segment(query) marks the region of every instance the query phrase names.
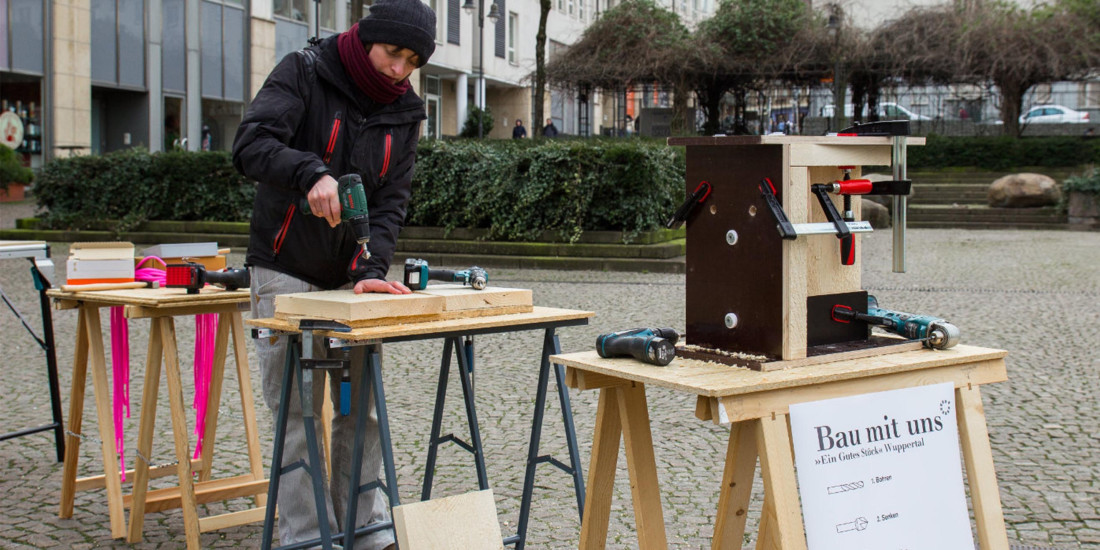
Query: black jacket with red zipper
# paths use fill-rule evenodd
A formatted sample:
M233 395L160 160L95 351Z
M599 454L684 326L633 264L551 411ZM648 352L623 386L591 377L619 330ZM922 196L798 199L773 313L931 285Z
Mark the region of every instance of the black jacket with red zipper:
M340 63L335 36L287 56L273 70L250 105L237 132L233 148L233 163L242 174L259 182L250 225L250 241L245 262L286 273L328 290L369 278L384 279L389 268L409 201L420 122L426 119L424 103L411 89L392 104L376 104L357 88ZM326 173L335 178L353 172L361 174L367 196L370 225L370 260L363 259L350 227L345 222L332 229L322 217L300 214L299 205L316 181Z

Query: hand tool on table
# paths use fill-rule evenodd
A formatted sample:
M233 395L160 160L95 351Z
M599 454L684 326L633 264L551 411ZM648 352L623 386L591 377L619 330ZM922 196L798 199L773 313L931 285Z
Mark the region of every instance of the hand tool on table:
M341 176L337 181L338 185L337 192L341 207L341 221L349 224L355 236L357 243L362 246L364 260L370 258L370 253L368 249L370 238L368 207L364 186L360 175L355 172ZM307 216L313 214L307 199L303 198L300 202L300 211Z
M843 179L826 184L813 184L812 189L826 211L827 216L831 214L825 204L826 192L837 194L843 196L843 214L839 215L843 222L850 225L855 219L851 203L851 195L880 195L907 196L910 192L912 182L908 180L896 181L881 181L873 182L867 179L850 179L850 171L855 167L847 166L840 166L844 173ZM854 238L850 235L841 236L839 229L837 234L840 239L842 265L853 265L855 258L855 249ZM839 223L830 218L834 225Z
M914 340L921 340L926 347L940 350L950 348L959 343L960 331L956 326L939 317L901 312L880 308L875 297L869 295L867 313L861 313L847 306L837 305L833 307L832 316L835 321L845 323L855 320L878 326L889 332Z
M637 328L599 335L595 345L599 356L606 358L630 356L640 361L659 366L667 366L675 356L675 344L679 339L679 333L671 328Z
M488 280L487 272L482 268L475 266L460 270L438 269L432 269L426 260L409 258L405 261L404 284L412 290L424 290L427 286L429 280L452 282L460 282L464 285L468 284L476 290L482 290L486 287Z
M150 287L157 288L156 283L139 281L134 282L100 283L61 285L60 289L65 292L99 291L106 290L112 290L133 289Z
M777 223L777 229L782 239L789 240L795 239L800 235L837 234L839 238L843 234L871 232L872 228L868 222L860 221L847 222L842 219L826 195L822 204L827 216L832 216L828 209L831 207L835 217L830 217L830 222L822 223L810 223L792 224L783 209L776 194L775 188L770 178L763 178L758 185L765 202ZM821 193L811 187L820 200L822 200Z
M202 264L192 263L170 264L166 266L166 288L186 288L188 294L197 294L206 283L221 285L227 290L236 290L242 288L248 288L250 284L250 275L248 269L228 269L224 271L208 271Z

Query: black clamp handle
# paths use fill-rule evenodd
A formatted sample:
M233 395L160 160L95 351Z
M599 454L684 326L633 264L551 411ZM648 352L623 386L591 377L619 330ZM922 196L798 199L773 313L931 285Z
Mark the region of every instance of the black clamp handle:
M769 178L763 178L758 186L765 201L777 222L777 228L782 239L789 240L796 239L797 233L794 227L789 220L777 198L774 186Z
M693 192L689 194L684 203L678 208L670 219L665 224L666 228L671 229L675 229L681 226L697 205L702 204L709 196L712 190L711 184L706 181L702 181Z

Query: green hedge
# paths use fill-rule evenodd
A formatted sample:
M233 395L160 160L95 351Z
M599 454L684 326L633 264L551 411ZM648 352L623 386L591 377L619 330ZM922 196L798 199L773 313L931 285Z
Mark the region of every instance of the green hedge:
M1023 166L1054 167L1073 167L1100 162L1100 139L1085 139L1078 137L1027 137L1016 139L1004 136L992 137L950 137L929 135L925 146L908 148L908 167L915 169L934 169L950 167L973 167L992 170L1007 170Z
M40 206L48 211L41 220L47 227L63 229L81 229L96 221L120 220L116 232L132 230L147 220L212 221L247 221L251 214L255 185L235 171L228 152L197 152L175 151L151 154L142 149L130 149L99 156L80 156L53 160L44 167L33 191Z
M562 140L452 141L425 140L421 142L407 225L489 229L489 238L500 240L534 240L541 231L556 231L566 240L575 241L584 230L620 230L632 234L658 228L684 198L684 166L682 154L660 143L633 140L569 139Z
M5 146L0 146L0 190L6 190L11 183L23 183L28 184L32 182L34 178L34 174L31 169L23 167L13 150Z

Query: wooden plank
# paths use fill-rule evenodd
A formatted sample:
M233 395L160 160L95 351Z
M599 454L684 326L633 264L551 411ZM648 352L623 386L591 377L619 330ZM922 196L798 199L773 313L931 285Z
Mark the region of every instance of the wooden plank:
M139 457L136 462L132 493L130 501L130 516L127 542L134 543L142 541L144 521L151 465L142 457L151 457L160 379L163 354L163 347L159 328L154 320L150 332L146 362L145 380L143 385L137 451Z
M184 288L144 288L120 290L109 290L73 293L54 289L47 290L47 295L56 299L81 301L102 306L113 305L130 305L154 307L171 307L202 304L212 304L248 302L250 298L249 288L230 291L208 285L196 294L187 294Z
M202 482L196 482L193 487L195 503L201 504L257 495L267 491L268 484L267 480L253 480L251 474ZM149 492L145 509L146 513L160 512L167 510L181 508L182 502L180 487L174 486Z
M887 140L889 143L878 145L857 145L852 141L845 143L794 143L790 145L791 150L792 166L810 167L815 166L829 166L856 165L887 166L891 164L892 144L889 138L878 138Z
M580 391L613 387L632 384L629 381L597 373L583 371L572 369L567 369L567 378L570 371L574 372L572 384L567 380L567 385Z
M131 319L150 318L162 316L186 316L211 313L228 313L244 311L249 309L249 301L236 301L223 303L183 306L161 307L137 306L133 305L125 306L124 315Z
M731 426L717 511L712 546L712 550L738 550L742 547L752 486L758 455L756 445L758 423L752 421L735 423Z
M638 384L616 388L625 452L631 484L632 499L634 507L638 546L642 550L667 550L667 542L648 411L644 385Z
M100 317L98 309L85 307L80 310L86 319L85 325L89 346L89 357L92 374L103 464L104 470L112 538L124 538L127 534L126 529L125 512L123 508L119 462L115 447L115 433L110 405L110 395L107 375Z
M156 330L160 330L165 353L168 388L178 474L182 499L181 505L183 514L187 550L199 550L200 546L198 521L190 456L189 435L185 412L186 408L183 393L174 328L174 320L171 316L155 319Z
M90 490L103 489L106 485L105 475L98 475L79 478L75 481L76 492ZM149 479L157 479L168 476L177 475L176 464L172 463L150 467L149 472ZM125 470L127 478L132 480L137 468ZM197 459L192 461L192 468L197 471L201 462ZM124 495L123 502L129 502L133 495Z
M917 350L864 358L852 359L771 372L759 372L750 369L694 360L676 358L667 367L658 367L627 358L602 358L593 350L551 356L551 362L591 372L595 372L646 384L676 389L703 396L718 397L764 393L772 390L902 372L923 370L944 366L968 365L962 370L968 373L994 368L1003 370L1005 351L964 345L959 345L946 350ZM981 374L982 384L1000 380L989 374Z
M532 294L530 290L489 287L480 291L458 285L441 285L404 295L373 293L356 294L351 290L340 290L298 293L281 295L276 298L276 314L283 316L305 316L316 318L355 321L440 314L448 312L485 308L532 305Z
M947 365L933 368L884 374L854 379L814 384L749 396L732 396L721 398L723 421L737 421L775 414L787 414L791 404L885 391L902 387L912 387L947 382L951 382L957 387L1000 382L1007 379L1004 362L1000 359L977 361L967 366Z
M978 385L969 385L956 388L956 406L960 439L977 527L980 548L994 550L1008 550L1009 546L1006 531L984 411Z
M347 333L320 332L321 336L332 336L351 342L374 341L392 338L432 334L502 328L526 324L545 323L587 319L594 316L594 312L542 307L534 307L531 312L484 317L466 318L442 321L357 328ZM297 332L297 325L287 320L272 318L265 319L252 319L248 321L249 325L277 330Z
M906 351L920 351L923 347L923 342L914 340L908 340L898 337L898 342L887 347L867 347L823 355L810 355L801 359L771 361L759 364L759 370L766 372L821 364L845 360L862 358L877 357L891 353L898 353Z
M772 507L764 507L769 527L769 537L775 540L775 547L785 550L804 550L807 546L795 476L791 445L786 415L759 418L756 438L765 493L770 500Z
M260 522L265 520L266 506L261 506L254 508L212 516L203 517L199 519L199 524L200 532L208 532L236 526Z
M533 311L533 306L503 306L443 312L438 314L418 315L413 315L402 317L390 317L386 318L353 320L339 319L334 320L353 328L362 328L453 320L458 320L470 318L521 313L528 313ZM293 323L296 328L300 320L315 317L299 315L287 315L276 312L275 317Z
M72 518L75 492L79 490L76 478L82 430L82 419L87 380L88 352L89 345L86 326L86 317L82 311L78 311L78 318L71 384L70 404L65 441L65 450L59 508L59 517L63 519Z
M452 496L397 506L393 508L394 527L398 544L402 549L411 550L503 550L504 547L492 490L488 489Z
M606 543L612 498L622 430L619 408L618 388L611 387L602 389L599 397L591 455L582 522L579 549L584 550L593 550L606 548Z
M265 472L259 440L249 365L241 312L236 312L229 315L232 331L234 353L246 440L249 459L249 467L254 479L260 480L265 478ZM255 502L258 507L266 505L267 494L260 494L255 496Z
M805 267L809 259L809 247L812 243L807 236L792 240L784 241L782 245L782 296L781 300L783 329L781 351L781 358L787 360L804 358L806 354L806 306L807 272ZM787 174L783 191L784 209L792 223L804 223L808 218L809 200L807 192L809 185L807 169L789 166L792 161L792 152L787 145L784 149L784 169Z
M683 137L668 138L667 144L677 146L694 146L698 145L711 146L774 144L799 144L810 145L815 144L844 146L849 145L892 145L891 137L859 136L802 136L780 135L744 136L722 136L713 136ZM927 138L921 137L908 137L909 145L924 145Z
M519 289L488 287L479 291L463 285L452 284L446 285L430 286L419 293L442 297L444 301L444 311L458 311L474 309L510 306L533 306L533 297L531 289Z

